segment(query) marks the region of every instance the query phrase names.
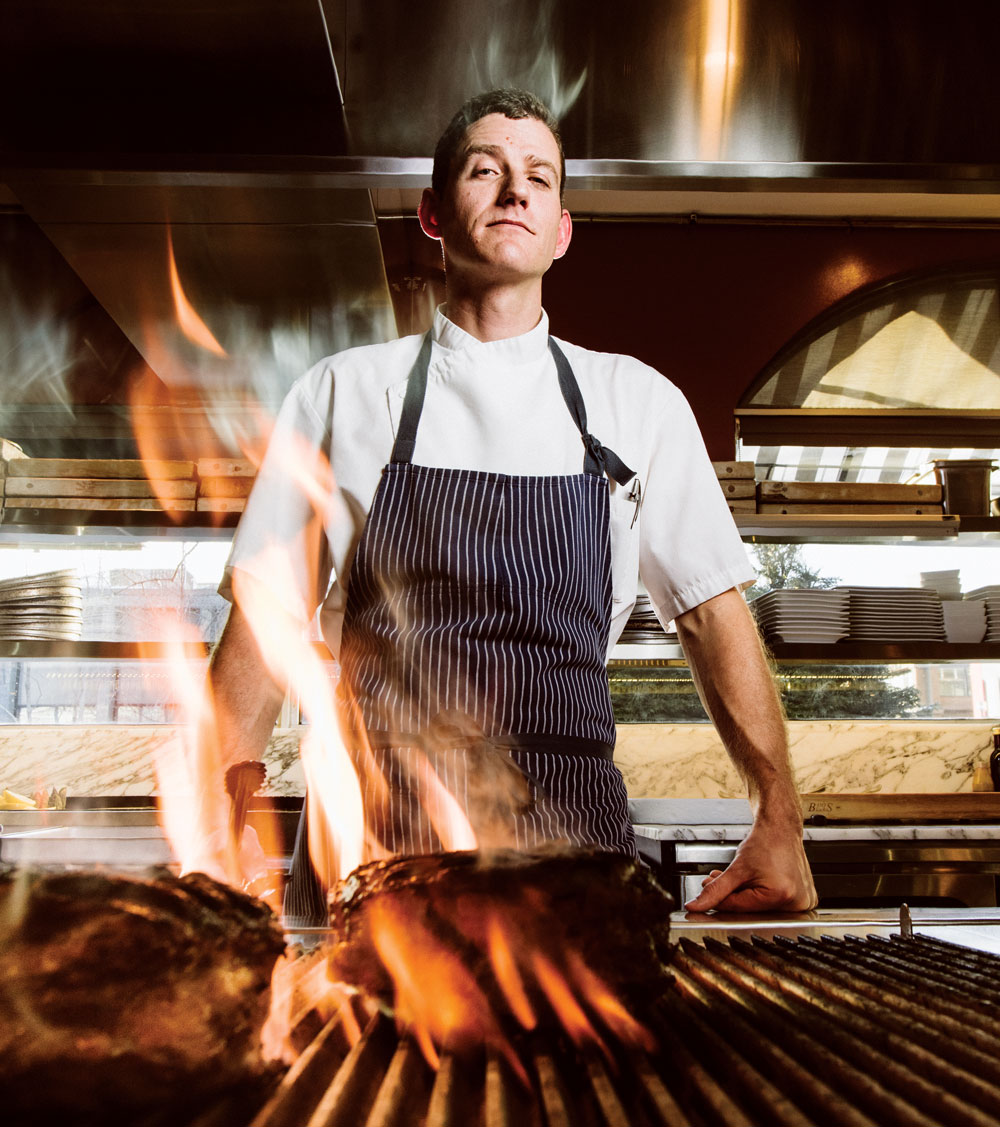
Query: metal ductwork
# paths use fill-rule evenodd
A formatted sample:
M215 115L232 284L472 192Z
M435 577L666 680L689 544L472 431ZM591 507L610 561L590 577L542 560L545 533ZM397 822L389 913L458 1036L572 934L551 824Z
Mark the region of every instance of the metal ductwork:
M927 218L994 219L1000 195L1000 119L992 112L994 62L1000 52L1000 10L992 0L967 0L956 8L914 0L841 0L833 7L804 0L541 0L471 3L466 0L427 0L418 6L385 0L182 0L162 5L114 0L8 0L0 19L5 55L0 84L10 111L0 123L0 204L22 221L22 237L49 239L148 366L169 386L265 383L263 398L275 401L307 358L392 331L392 315L408 297L407 249L388 217L409 214L429 174L433 143L452 110L472 92L505 83L533 88L563 121L570 208L581 215L915 215ZM181 337L170 255L183 292L219 346L219 354ZM24 287L7 269L1 278L16 295Z

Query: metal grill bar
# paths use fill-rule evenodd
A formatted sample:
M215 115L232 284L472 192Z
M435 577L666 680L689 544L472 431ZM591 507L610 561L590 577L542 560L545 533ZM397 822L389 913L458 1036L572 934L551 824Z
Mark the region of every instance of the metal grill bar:
M662 995L637 1016L656 1037L656 1049L649 1055L620 1046L581 1052L556 1033L524 1035L514 1046L520 1064L500 1054L476 1051L460 1056L445 1052L435 1074L412 1039L398 1036L388 1018L376 1016L352 1049L340 1019L333 1020L309 1047L250 1127L687 1127L998 1127L1000 1116L1000 1010L992 1001L969 1003L968 992L988 979L991 994L1000 975L1000 959L916 936L906 940L777 940L680 942Z
M719 943L703 948L682 939L681 952L703 972L701 979L746 1011L748 1022L773 1043L782 1046L816 1076L824 1078L837 1094L835 1100L857 1108L881 1127L937 1127L937 1121L923 1114L917 1107L888 1088L881 1078L870 1075L868 1068L858 1069L845 1056L850 1040L819 1021L808 1019L777 984L773 985L748 975ZM819 1117L816 1122L840 1122ZM810 1106L823 1110L824 1104Z
M803 1059L813 1062L819 1075L808 1070L796 1057L776 1043L783 1030L779 1021L767 1017L758 1006L746 1004L750 999L734 999L726 979L709 967L700 965L696 960L681 951L671 966L676 973L678 990L690 1007L696 1006L716 1017L720 1034L752 1060L762 1076L782 1085L801 1107L816 1108L841 1104L840 1127L878 1127L875 1121L858 1109L842 1103L844 1094L823 1081L822 1076L830 1076L835 1069L829 1055L818 1045L811 1045ZM801 1047L790 1043L789 1050ZM802 1040L797 1034L793 1041Z
M849 960L857 988L871 991L870 996L877 998L891 989L893 999L905 1002L912 998L919 999L915 1004L924 1017L929 1011L953 1020L964 1030L964 1036L989 1053L995 1048L1000 1010L987 1017L974 1008L975 1003L958 992L943 988L930 992L925 979L915 971L907 971L881 963L871 957L869 949L855 946L848 952L843 939L825 937L820 940L805 937L798 942L824 964L833 968L841 967Z
M987 1050L982 1037L979 1046L973 1043L965 1023L941 1013L933 1013L923 1004L928 991L922 991L917 1002L913 996L900 993L894 983L875 984L865 978L863 969L854 958L848 964L832 965L805 946L778 939L783 956L789 965L803 969L802 979L834 997L837 1001L862 1012L889 1030L919 1043L943 1061L972 1073L973 1077L989 1077L994 1085L1000 1082L1000 1065L995 1056L995 1037ZM981 1105L1000 1115L996 1087L983 1089Z

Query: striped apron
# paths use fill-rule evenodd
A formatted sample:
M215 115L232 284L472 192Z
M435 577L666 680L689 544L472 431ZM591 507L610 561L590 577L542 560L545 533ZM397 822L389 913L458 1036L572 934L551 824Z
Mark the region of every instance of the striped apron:
M410 375L390 463L385 467L352 565L342 634L340 691L357 726L356 757L369 826L390 853L424 853L442 849L439 818L446 803L437 782L457 801L481 843L528 849L553 841L635 854L624 781L611 760L616 736L605 667L612 594L608 480L625 484L635 475L587 431L585 407L572 368L554 340L549 340L564 400L583 440L584 472L575 475L521 476L413 465L412 458L426 386L431 340L428 333ZM326 922L325 898L307 856L305 817L300 822L285 901L286 920L295 925Z

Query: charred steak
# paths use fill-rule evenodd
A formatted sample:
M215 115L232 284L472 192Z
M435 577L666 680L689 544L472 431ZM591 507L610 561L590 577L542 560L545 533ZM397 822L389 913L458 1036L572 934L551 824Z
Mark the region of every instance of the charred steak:
M178 878L166 872L141 877L97 872L23 868L0 873L0 1058L4 1080L4 1109L14 1122L48 1122L43 1116L63 1112L72 1123L180 1122L171 1115L263 1075L259 1033L268 1011L270 974L283 948L283 935L266 905L198 873Z
M649 1002L669 985L669 915L674 901L636 859L595 849L530 852L459 852L422 855L364 864L332 890L329 897L330 923L336 935L328 956L331 977L391 1006L398 993L391 971L402 959L415 979L431 978L441 961L438 951L459 961L496 1010L507 1008L503 1000L497 1006L495 937L499 929L506 954L501 961L516 968L522 987L536 998L539 955L568 980L579 980L581 964L627 1005ZM440 985L426 981L432 995Z

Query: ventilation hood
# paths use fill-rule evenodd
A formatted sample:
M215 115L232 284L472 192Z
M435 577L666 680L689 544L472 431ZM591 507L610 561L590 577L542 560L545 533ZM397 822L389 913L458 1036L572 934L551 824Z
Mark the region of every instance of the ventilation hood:
M118 0L8 0L0 17L5 54L0 83L9 111L0 122L0 205L48 239L150 368L167 384L243 382L261 366L247 357L262 348L280 374L267 374L268 399L282 394L305 357L392 332L393 307L407 278L387 276L387 260L397 253L383 219L410 214L430 174L430 153L444 122L465 96L508 83L534 89L561 117L567 160L567 203L578 216L886 216L993 223L1000 212L1000 115L994 113L995 60L1000 56L1000 9L993 0L967 0L951 6L917 0L841 0L831 5L805 0L509 0L423 0L419 6L388 0L173 0L167 5ZM173 276L220 348L218 356L191 341L179 325Z

